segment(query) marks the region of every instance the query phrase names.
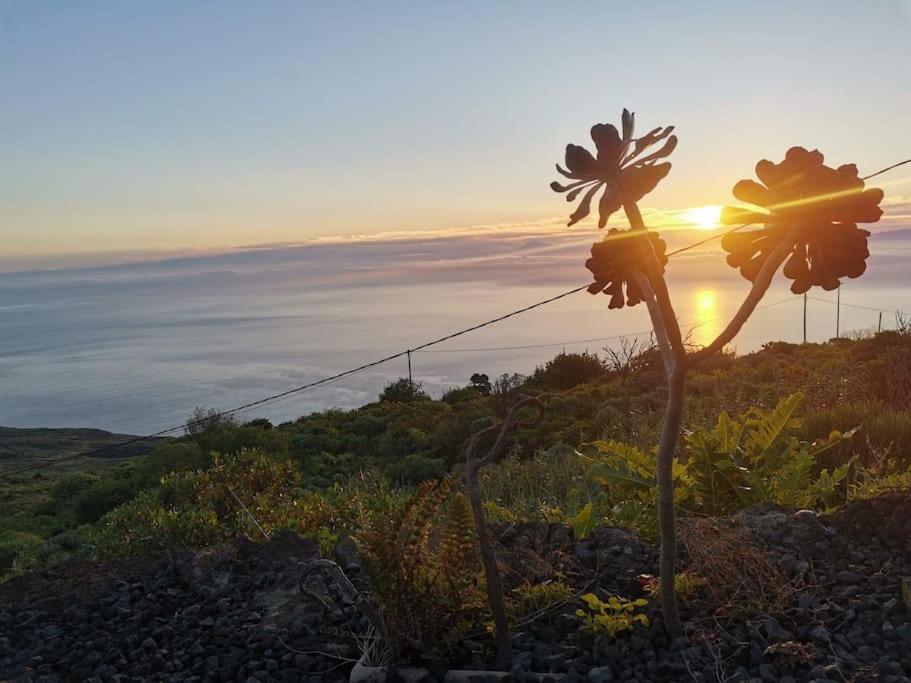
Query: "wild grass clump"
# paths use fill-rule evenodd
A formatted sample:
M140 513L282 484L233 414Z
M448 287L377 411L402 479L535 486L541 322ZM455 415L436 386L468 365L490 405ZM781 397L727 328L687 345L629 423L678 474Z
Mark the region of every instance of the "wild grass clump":
M911 411L904 409L896 409L881 401L872 400L867 402L849 401L809 413L804 420L803 432L808 440L814 440L825 436L839 425L853 425L859 427L857 438L853 442L840 444L826 456L826 462L833 463L843 462L854 454L858 455L860 464L874 468L882 458L888 460L892 469L907 469L911 464Z
M750 532L723 518L685 518L680 520L681 540L686 558L687 572L701 579L699 591L703 605L718 616L743 617L760 613L779 614L791 601L795 588Z
M488 509L498 521L538 520L551 522L564 520L567 515L572 516L596 493L596 487L586 474L586 468L570 448L548 452L539 452L529 459L514 457L507 458L482 470L479 477L482 496L487 503Z

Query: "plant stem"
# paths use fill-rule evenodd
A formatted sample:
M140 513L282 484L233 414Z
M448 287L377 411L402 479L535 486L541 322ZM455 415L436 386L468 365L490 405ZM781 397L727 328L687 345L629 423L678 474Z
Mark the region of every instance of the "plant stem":
M750 291L735 315L718 337L709 344L691 355L688 360L688 366L693 366L724 348L737 334L760 302L768 289L779 267L791 252L797 239L797 230L793 229L782 242L768 255L759 272L754 279Z
M676 541L676 526L674 500L673 464L675 451L680 434L686 386L686 368L679 364L668 378L668 401L659 444L657 470L659 497L658 521L661 541L660 554L660 579L662 610L668 634L674 638L682 635L675 585Z
M485 573L488 602L494 623L497 652L496 660L498 668L507 671L511 668L512 656L511 639L503 594L502 581L497 567L495 551L486 522L476 468L469 464L466 474L466 482L471 506L475 520L481 558Z
M667 633L673 638L682 635L675 585L676 567L676 526L674 500L673 462L680 433L686 386L686 374L685 351L680 330L660 264L649 242L649 252L646 256L647 272L640 274L636 279L644 295L664 359L668 383L668 400L660 438L657 460L658 506L658 517L660 540L660 579L662 610ZM647 231L637 205L631 201L623 205L633 231Z

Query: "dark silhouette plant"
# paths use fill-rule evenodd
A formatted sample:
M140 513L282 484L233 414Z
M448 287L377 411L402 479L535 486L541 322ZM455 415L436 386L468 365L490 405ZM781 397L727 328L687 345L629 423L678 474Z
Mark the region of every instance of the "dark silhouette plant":
M533 426L542 419L544 406L538 399L520 394L510 407L503 421L480 430L471 437L467 450L465 469L463 474L476 528L481 559L484 570L488 604L494 624L494 633L497 651L496 657L497 665L504 670L509 670L512 662L512 651L508 615L501 577L498 569L494 542L487 524L478 476L483 467L501 461L506 452L508 436L518 429ZM535 416L529 421L519 420L519 412L526 407L535 409ZM487 453L481 457L479 452L488 439L495 434L495 438Z
M763 160L756 165L756 173L763 185L747 179L735 184L734 196L760 209L726 208L722 214L725 224L761 224L759 228L743 232L730 231L722 242L729 263L753 284L735 316L712 342L692 354L686 350L664 276L667 259L664 240L647 229L637 204L670 172L670 162L657 163L672 152L677 142L672 126L656 128L640 138L634 137L634 115L624 108L622 116L622 133L611 124L597 124L590 129L597 155L571 143L566 149L566 170L557 165L558 172L576 182L565 185L555 182L550 187L573 201L583 190L585 194L568 222L572 225L588 215L595 192L604 187L599 203L599 228L605 227L611 214L623 207L630 226L628 230L611 229L602 241L594 244L586 265L595 279L588 291L610 295L609 309L646 303L664 364L668 387L668 398L657 455L658 513L660 539L660 591L665 627L673 637L682 634L674 583L676 551L673 463L680 436L688 370L720 350L734 338L759 303L785 258L784 275L793 280L792 291L800 294L815 285L834 290L844 277L859 277L866 267L868 233L856 224L878 221L883 193L878 189L866 189L853 164L832 168L825 165L822 153L791 147L781 164ZM663 140L665 145L651 154L641 155Z

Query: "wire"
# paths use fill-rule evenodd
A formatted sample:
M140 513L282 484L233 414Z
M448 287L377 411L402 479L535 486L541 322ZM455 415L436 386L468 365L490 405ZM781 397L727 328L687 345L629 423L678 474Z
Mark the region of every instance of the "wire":
M892 165L882 169L874 173L861 177L861 180L867 180L872 178L909 163L911 163L911 159L908 159L901 162Z
M495 318L444 336L440 338L330 376L227 410L209 415L205 418L191 421L169 427L147 435L134 437L123 442L65 456L37 465L29 465L0 473L5 476L38 469L81 457L90 457L151 439L159 437L222 417L235 414L253 407L262 406L354 374L444 342L483 328L572 295L588 288L590 284L586 284ZM668 257L682 253L752 224L744 224L669 253ZM863 178L868 179L911 162L911 158L880 170Z
M515 346L485 347L425 350L421 353L451 353L488 352L545 348L579 344L609 341L652 334L653 330L645 330L607 337L572 340L557 342ZM683 324L693 329L712 322L729 319L732 313L703 320L693 321ZM795 296L790 296L782 300L756 307L754 310L761 310L800 299Z
M853 304L842 302L839 304L839 301L811 296L806 297L810 300L827 303L834 305L837 304L843 307L847 307L872 311L877 312L895 314L896 310L883 309L874 307L857 304Z
M703 245L741 229L754 224L752 223L746 223L732 228L720 233L715 234L709 237L697 242L670 252L666 255L668 258L690 250Z
M714 235L695 243L668 253L667 257L673 256L703 245L741 229L754 224L752 223L746 223L732 228L723 232ZM911 163L911 159L907 159L860 178L862 180L867 180L909 163Z
M156 438L219 418L235 414L244 410L280 400L284 398L334 381L399 358L407 356L409 352L415 352L499 322L566 297L586 289L590 285L586 284L498 317L458 331L414 347L330 376L227 410L221 411L199 419L172 426L147 435L135 437L117 444L112 444L87 451L72 454L38 465L28 465L3 472L3 477L36 469L81 457L91 457L147 440Z

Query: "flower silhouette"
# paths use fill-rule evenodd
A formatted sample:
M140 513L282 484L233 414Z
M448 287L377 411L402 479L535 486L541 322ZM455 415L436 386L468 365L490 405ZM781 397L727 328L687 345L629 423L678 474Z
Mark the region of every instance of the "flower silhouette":
M624 202L636 202L654 189L670 170L671 163L654 163L671 154L677 143L677 137L672 135L673 126L656 128L640 138L634 139L634 115L624 108L622 116L622 136L612 124L595 124L590 131L596 148L595 157L584 147L567 144L565 156L566 170L557 164L557 172L575 182L564 185L553 181L550 186L556 192L567 192L567 202L573 202L580 193L584 192L581 202L571 215L568 223L569 227L589 215L592 199L603 185L604 191L599 202L599 228L604 228L611 214L621 208ZM664 145L658 150L645 156L640 155L666 138Z
M722 213L722 223L762 223L763 227L745 232L729 233L722 239L722 246L728 253L727 262L749 280L753 281L769 255L792 231L796 231L797 241L783 269L785 276L793 280L791 291L802 294L815 285L831 290L838 287L842 277L856 278L864 272L869 254L867 243L868 231L858 228L856 224L877 222L883 213L879 206L884 194L879 188L866 189L855 165L849 164L834 168L825 165L823 154L793 146L779 165L763 159L756 165L756 174L763 184L750 180L739 181L732 190L736 198L766 210L762 212L726 206Z
M661 273L668 260L665 254L667 243L656 234L651 232L611 229L602 241L594 244L591 249L591 256L584 265L593 273L594 281L587 289L592 295L601 292L611 296L609 309L621 308L625 305L633 306L643 301L643 293L635 279L636 273L647 273L654 262L649 250L653 250ZM626 300L624 303L624 285L626 289Z

